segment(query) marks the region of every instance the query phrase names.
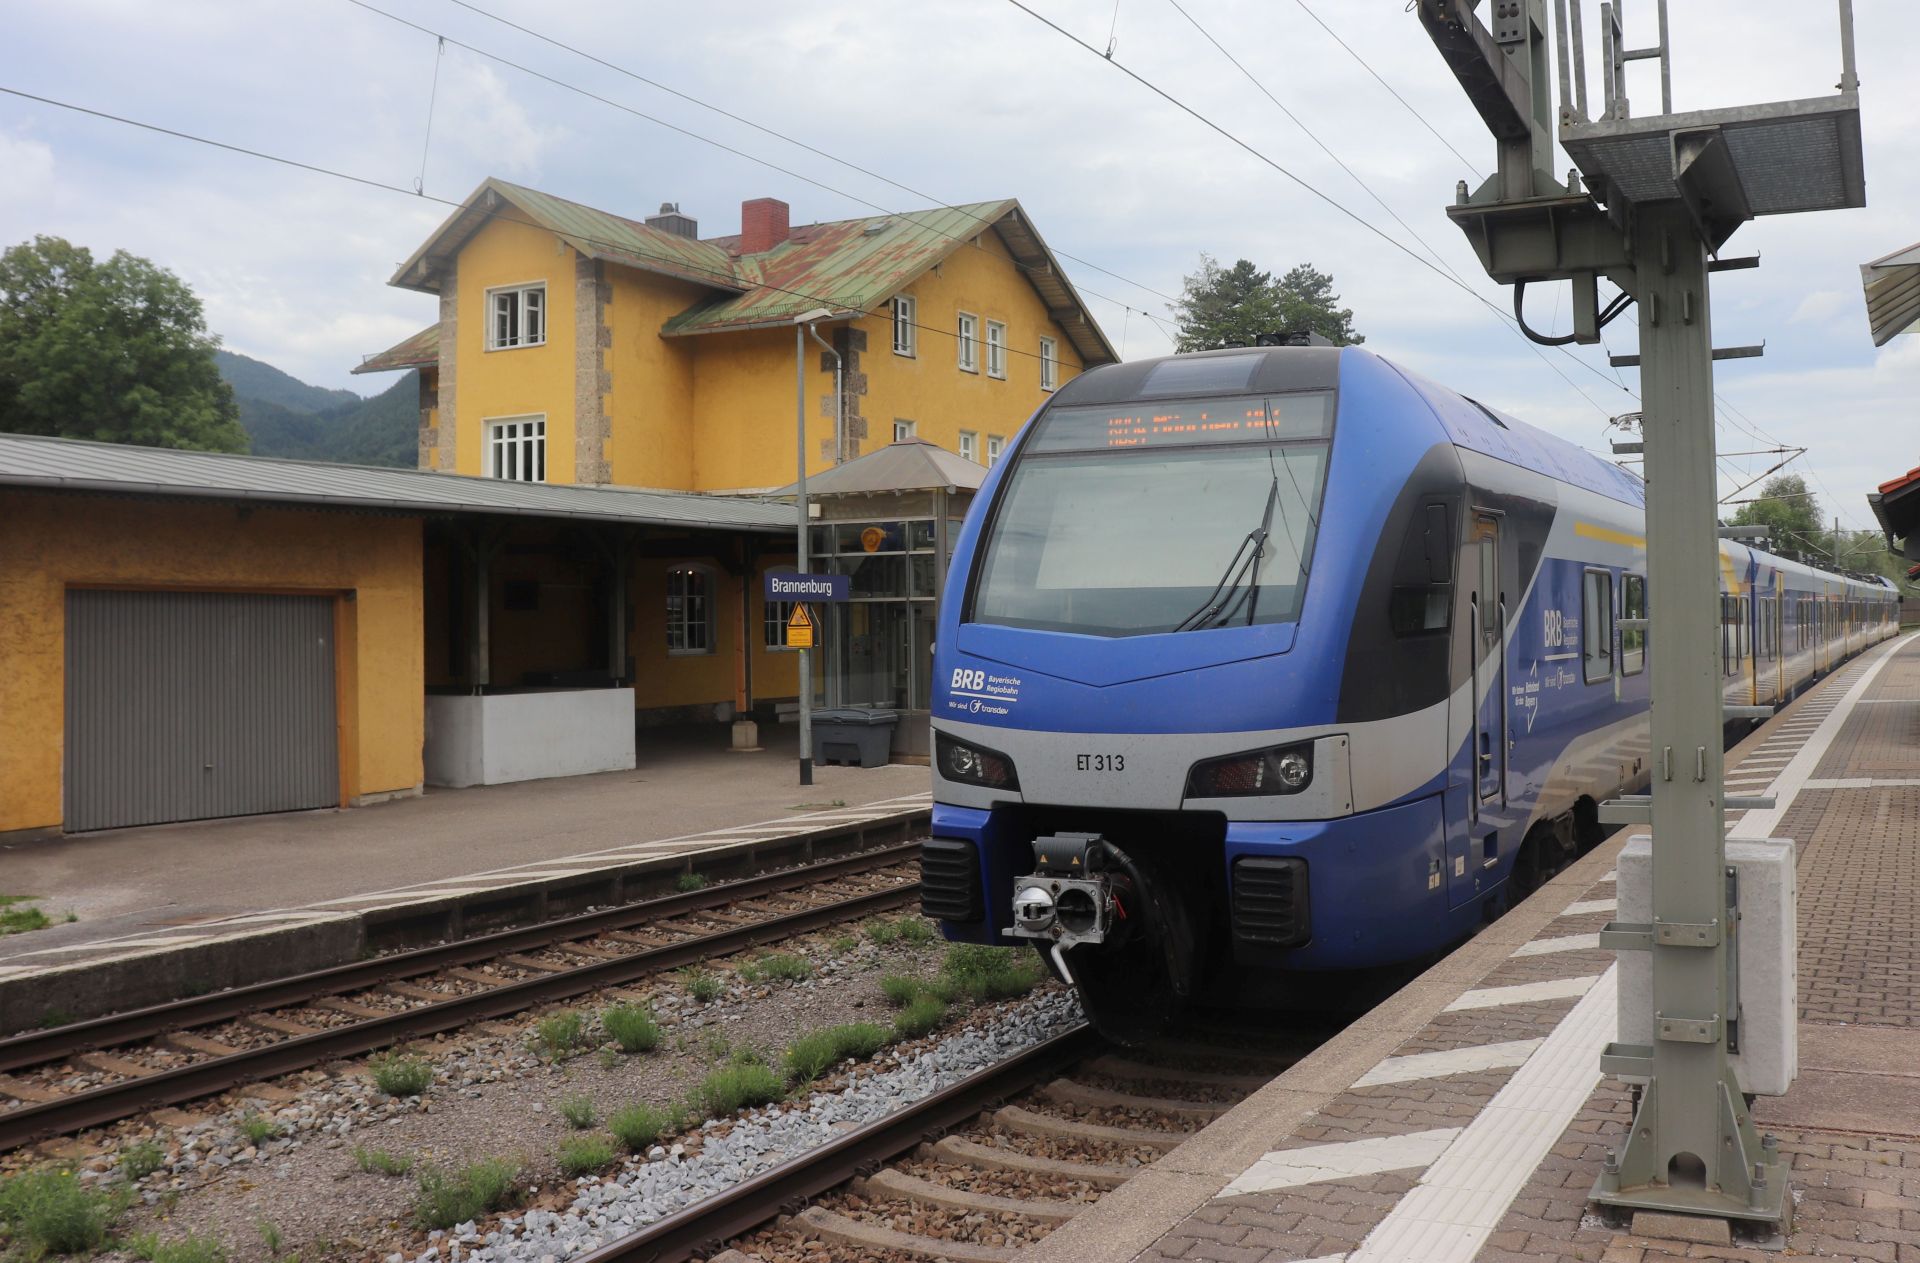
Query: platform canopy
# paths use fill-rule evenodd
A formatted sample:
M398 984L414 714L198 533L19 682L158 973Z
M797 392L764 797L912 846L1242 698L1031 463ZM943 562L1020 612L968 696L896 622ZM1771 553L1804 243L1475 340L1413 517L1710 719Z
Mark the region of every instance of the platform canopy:
M1877 346L1884 345L1895 336L1912 328L1920 321L1920 242L1860 266L1873 342Z
M972 492L978 489L986 477L987 468L919 438L897 441L820 474L808 476L807 489L810 498L843 495L866 495L943 490ZM796 486L790 485L771 494L786 496L796 495Z
M695 529L780 534L791 531L791 509L762 499L584 485L535 483L401 468L359 466L233 454L144 447L41 436L0 434L0 488L117 494L273 504L279 506L415 513L433 516L517 516Z

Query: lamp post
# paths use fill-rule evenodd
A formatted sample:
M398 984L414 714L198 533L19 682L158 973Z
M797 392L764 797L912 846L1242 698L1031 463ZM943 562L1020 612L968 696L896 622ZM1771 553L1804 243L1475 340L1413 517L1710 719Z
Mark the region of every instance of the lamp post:
M796 343L796 442L797 464L796 499L796 571L803 575L809 571L809 505L806 486L807 461L806 444L806 391L805 380L806 336L813 334L812 322L833 315L828 309L819 308L795 317ZM812 784L812 669L810 648L799 648L798 672L799 682L799 782L804 787Z

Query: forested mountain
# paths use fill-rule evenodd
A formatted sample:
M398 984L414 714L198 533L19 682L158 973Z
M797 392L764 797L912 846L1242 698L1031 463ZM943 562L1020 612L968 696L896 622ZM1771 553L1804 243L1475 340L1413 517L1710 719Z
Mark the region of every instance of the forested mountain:
M252 398L297 411L313 413L360 402L360 397L350 391L311 386L264 362L223 349L215 351L215 362L222 376L231 386L239 399Z
M215 353L219 371L232 388L255 455L347 463L411 467L417 462L418 372L408 371L379 395L364 399L352 392L311 386L261 361L224 350Z

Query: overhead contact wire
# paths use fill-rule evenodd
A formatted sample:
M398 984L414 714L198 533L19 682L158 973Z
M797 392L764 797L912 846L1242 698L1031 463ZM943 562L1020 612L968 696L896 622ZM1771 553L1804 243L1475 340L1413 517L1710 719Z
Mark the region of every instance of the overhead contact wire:
M1298 186L1302 189L1497 314L1500 309L1463 282L1265 153L1123 63L1108 57L1079 37L1019 0L1006 0L1009 4L1125 75ZM1529 343L1529 347L1559 376L1603 416L1608 414L1590 395ZM1578 357L1571 357L1577 362L1605 380L1605 375Z
M1027 274L1040 270L986 250L972 239L975 234L950 233L919 218L929 211L902 212L633 107L393 13L363 0L346 0L350 4L512 70L638 118L904 222L921 231L976 249ZM589 59L765 133L936 203L934 198L779 133L629 71L505 19L496 19L517 30ZM1073 255L1047 247L1053 253L1173 302L1170 296ZM942 203L933 209L954 211L990 228L992 222L960 207ZM1123 301L1076 284L1075 290L1123 307ZM475 13L492 18L486 11L467 5Z
M354 174L65 101L0 84L0 93L255 159L473 213L487 220L506 219L504 212L486 211L453 199L426 194L401 185ZM835 308L835 319L889 315L887 308L845 308L831 298L760 280L755 287ZM713 278L724 288L738 289L739 277L687 261L675 260L674 267L680 271ZM626 251L627 245L576 233L568 234L587 246ZM912 328L959 340L958 331L907 320ZM1038 353L1019 349L1007 344L1002 349L1008 354L1036 360L1045 358Z
M492 12L468 0L448 0L453 4L508 28L754 130L908 194L935 204L935 209L952 211L967 216L983 227L993 226L990 220L859 163L840 156L614 62L587 50ZM1177 300L1162 291L1069 252L1055 249L1054 254L1172 303ZM907 218L909 213L899 212L802 176L794 177L889 215ZM348 0L366 9L423 31L428 29L358 0ZM471 52L522 69L485 51L456 41L452 41ZM728 148L718 142L684 129L675 128L691 138ZM737 150L728 150L757 163L763 160ZM662 122L649 115L641 115L651 122ZM961 236L942 233L957 241ZM1017 268L1026 266L1010 260ZM795 174L776 167L784 174ZM1118 304L1122 300L1107 299Z
M1336 32L1330 27L1302 0L1294 0L1298 7L1337 43L1377 81L1430 133L1479 180L1487 178L1439 132L1423 114L1414 107L1354 49Z

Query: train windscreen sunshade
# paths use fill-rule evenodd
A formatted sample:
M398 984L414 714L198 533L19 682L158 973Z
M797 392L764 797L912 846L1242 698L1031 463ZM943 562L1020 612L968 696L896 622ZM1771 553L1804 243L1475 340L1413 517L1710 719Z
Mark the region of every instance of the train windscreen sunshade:
M1044 415L1021 451L996 507L971 609L972 622L1117 637L1296 620L1310 560L1329 453L1330 396L1315 394L1155 405L1150 408L1062 408ZM1135 428L1137 442L1112 442Z

